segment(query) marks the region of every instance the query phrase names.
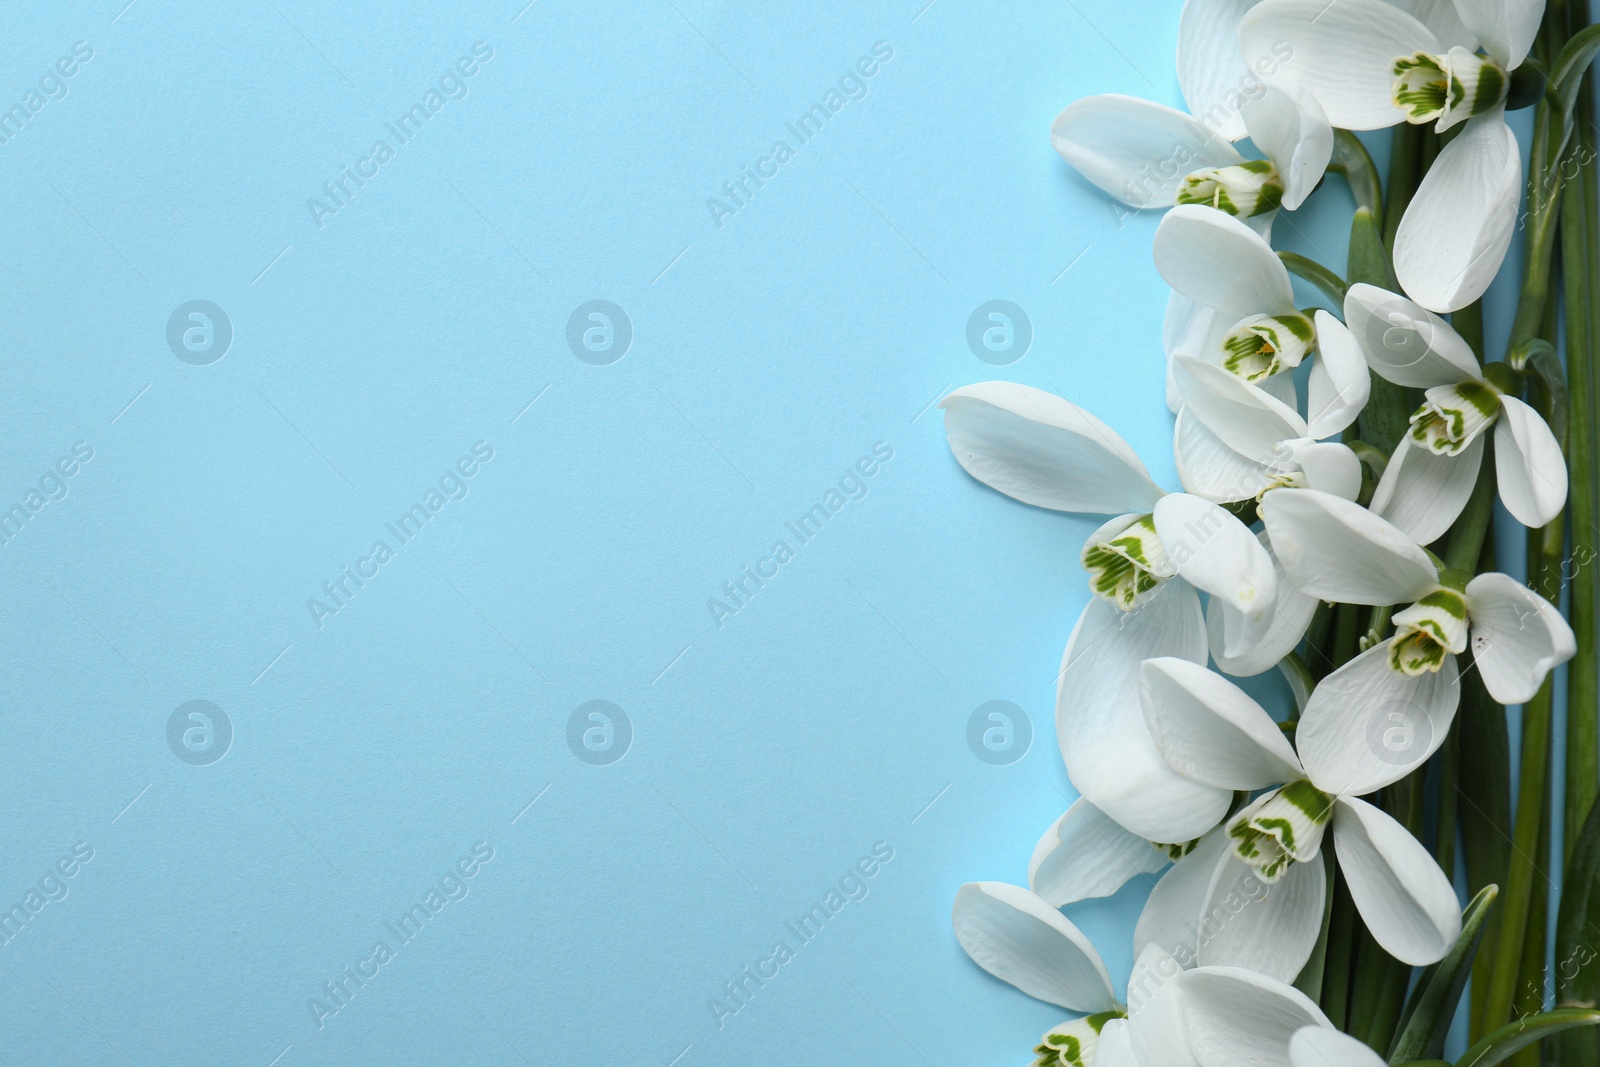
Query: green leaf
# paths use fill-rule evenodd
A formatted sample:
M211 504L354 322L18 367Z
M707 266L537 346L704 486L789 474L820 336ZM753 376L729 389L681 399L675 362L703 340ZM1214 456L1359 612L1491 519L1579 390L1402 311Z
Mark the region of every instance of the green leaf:
M1469 1049L1456 1063L1456 1067L1495 1067L1523 1049L1543 1039L1577 1027L1592 1026L1600 1022L1600 1011L1584 1008L1563 1008L1532 1015L1511 1023L1490 1034Z
M1409 428L1409 416L1420 405L1420 393L1398 386L1372 373L1370 399L1360 415L1359 427L1361 439L1375 446L1387 455L1392 453ZM1364 208L1358 208L1354 214L1351 227L1346 275L1350 285L1365 283L1396 292L1399 286L1391 272L1389 257L1376 218Z
M1564 112L1570 114L1574 106L1583 77L1589 66L1600 52L1600 26L1590 26L1576 34L1566 43L1553 66L1553 71L1550 80Z
M1558 1002L1588 1004L1600 1003L1600 965L1596 965L1596 951L1593 945L1600 936L1600 832L1600 804L1594 804L1576 841L1564 875L1556 929L1556 973ZM1600 1034L1592 1031L1568 1033L1556 1041L1561 1067L1596 1067L1600 1062Z
M1454 729L1471 742L1461 744L1457 787L1463 799L1459 812L1468 891L1475 893L1490 884L1504 885L1509 872L1512 828L1509 736L1504 709L1487 694L1479 671L1463 664L1460 708ZM1484 1014L1489 974L1489 956L1481 953L1475 964L1472 990L1474 1033L1485 1032ZM1484 937L1493 945L1499 916L1491 912Z
M1483 936L1485 923L1499 892L1497 885L1488 885L1481 890L1464 911L1462 931L1456 943L1443 959L1425 969L1417 982L1405 1012L1399 1034L1390 1050L1389 1061L1402 1062L1416 1058L1442 1055L1444 1043Z
M1365 208L1358 208L1353 216L1349 244L1346 274L1349 284L1364 283L1395 291L1398 287L1391 270L1388 250L1385 246L1379 225L1372 213Z

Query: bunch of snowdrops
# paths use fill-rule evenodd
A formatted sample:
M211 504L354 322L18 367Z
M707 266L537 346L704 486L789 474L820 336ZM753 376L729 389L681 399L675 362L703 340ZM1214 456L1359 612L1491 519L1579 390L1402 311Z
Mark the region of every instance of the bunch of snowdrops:
M1032 506L1105 517L1080 551L1092 596L1069 638L1058 678L1055 728L1077 800L1042 836L1024 886L982 881L961 887L952 914L958 940L977 964L1026 993L1076 1013L1036 1042L1037 1067L1329 1067L1442 1062L1458 1014L1468 1030L1460 1067L1513 1063L1600 1067L1600 663L1596 647L1596 376L1600 361L1600 187L1589 67L1600 48L1600 28L1568 0L1186 0L1176 68L1188 111L1115 94L1075 101L1053 123L1053 145L1086 179L1131 208L1165 210L1154 237L1155 265L1171 289L1163 335L1179 492L1160 487L1114 429L1061 396L998 380L957 389L942 402L951 452L974 479ZM1068 916L1074 903L1114 893L1134 878L1153 885L1133 933L1135 962L1122 999L1099 953ZM1272 249L1273 221L1337 180L1355 202L1345 265ZM1480 298L1502 269L1516 229L1526 232L1519 301L1505 352L1486 353ZM1274 716L1234 681L1276 670L1294 702ZM1552 766L1555 669L1568 662L1565 767ZM1492 535L1496 502L1527 530L1524 577L1504 573L1521 553ZM1359 132L1391 130L1389 173L1381 177ZM1528 171L1506 113L1532 108ZM1522 708L1515 780L1506 706ZM1326 306L1297 307L1291 276Z

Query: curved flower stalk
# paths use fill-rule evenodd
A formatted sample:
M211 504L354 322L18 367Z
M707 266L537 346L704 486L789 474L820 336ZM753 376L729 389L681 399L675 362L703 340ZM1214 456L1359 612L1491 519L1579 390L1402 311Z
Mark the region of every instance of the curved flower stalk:
M1396 677L1441 672L1470 644L1484 684L1493 698L1501 704L1519 704L1533 698L1549 671L1573 658L1577 650L1573 632L1554 604L1516 580L1498 572L1473 576L1439 569L1432 558L1399 529L1366 509L1327 494L1315 491L1274 495L1264 502L1261 514L1289 579L1309 595L1345 603L1378 606L1411 604L1393 616L1395 632L1389 644L1389 668Z
M1457 37L1442 36L1416 17L1382 0L1263 0L1240 20L1240 41L1246 62L1281 51L1286 41L1292 53L1282 72L1317 99L1333 126L1353 130L1380 129L1400 122L1431 123L1439 133L1465 121L1467 127L1439 156L1410 203L1395 238L1394 266L1402 287L1421 304L1435 311L1455 311L1479 298L1498 271L1513 235L1521 184L1521 160L1514 135L1503 119L1511 73L1526 57L1544 10L1543 0L1458 0L1455 6ZM1474 51L1481 41L1488 55Z
M1442 319L1409 300L1370 285L1351 286L1345 302L1346 320L1373 372L1395 384L1425 389L1425 403L1411 416L1409 436L1395 450L1375 492L1371 507L1423 545L1438 539L1460 515L1476 481L1482 460L1485 430L1494 429L1496 476L1501 501L1517 520L1530 528L1547 525L1562 511L1568 493L1568 475L1560 446L1547 424L1533 408L1487 381L1471 347Z
M1202 907L1189 914L1205 917L1214 907L1216 887L1233 881L1241 863L1275 890L1195 949L1201 963L1220 955L1270 975L1297 975L1320 933L1323 911L1321 843L1330 827L1336 843L1335 856L1358 911L1377 942L1396 959L1418 966L1438 961L1460 933L1460 909L1449 879L1410 831L1361 797L1396 782L1424 764L1444 741L1459 702L1459 683L1453 660L1437 672L1408 677L1389 670L1390 642L1383 642L1354 659L1319 683L1301 716L1292 747L1266 710L1228 680L1195 664L1171 658L1151 660L1140 670L1144 712L1155 745L1172 767L1201 784L1241 791L1268 790L1226 822L1222 847L1198 848L1162 880L1180 883L1162 906L1171 910L1192 906L1204 884ZM1385 745L1386 730L1406 729L1407 744Z
M1320 439L1338 434L1355 419L1368 399L1371 385L1357 347L1333 315L1296 309L1289 272L1263 237L1236 220L1202 208L1177 207L1164 218L1156 231L1153 253L1157 269L1174 291L1163 334L1168 358L1168 402L1175 412L1182 401L1171 361L1184 356L1220 366L1243 381L1258 385L1291 409L1299 408L1291 372L1315 351L1319 354L1309 379L1308 422L1298 435Z
M1333 131L1315 98L1292 83L1271 86L1258 82L1237 97L1237 121L1224 121L1220 128L1166 105L1116 93L1087 97L1068 105L1052 123L1051 140L1058 153L1091 182L1122 203L1137 209L1200 204L1240 218L1259 218L1264 226L1279 207L1297 208L1322 179L1333 151ZM1264 159L1247 159L1229 142L1247 130Z
M1203 663L1208 652L1198 589L1256 621L1268 617L1278 594L1276 572L1258 537L1229 512L1195 495L1162 491L1124 440L1088 412L1053 394L1011 383L989 382L958 389L943 401L949 445L958 462L978 480L1025 503L1062 511L1116 516L1090 535L1081 555L1094 594L1070 637L1058 682L1057 733L1068 772L1080 794L1133 833L1153 838L1155 830L1171 831L1175 842L1199 837L1227 812L1228 792L1202 788L1172 772L1157 756L1145 732L1135 687L1136 664L1153 655L1176 655ZM1150 821L1148 808L1155 799L1166 817Z

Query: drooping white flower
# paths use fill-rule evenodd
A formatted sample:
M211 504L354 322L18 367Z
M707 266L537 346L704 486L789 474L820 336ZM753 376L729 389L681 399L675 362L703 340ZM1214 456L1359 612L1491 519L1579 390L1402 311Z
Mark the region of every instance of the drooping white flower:
M1164 217L1154 237L1153 255L1158 270L1175 292L1193 304L1195 317L1210 313L1204 332L1186 328L1180 332L1194 350L1177 352L1218 364L1247 381L1259 383L1298 366L1315 348L1316 336L1312 319L1295 307L1288 271L1264 239L1250 227L1224 214L1201 207L1181 205Z
M1170 363L1179 401L1174 442L1178 472L1186 490L1220 504L1262 498L1265 493L1295 488L1316 488L1354 499L1362 486L1361 464L1343 443L1314 440L1341 431L1365 404L1371 380L1358 348L1341 323L1325 312L1318 311L1319 352L1310 375L1310 403L1315 419L1310 423L1277 397L1214 364L1178 354ZM1315 612L1316 600L1279 583L1270 614L1251 619L1224 601L1213 600L1206 610L1212 655L1225 672L1239 676L1255 675L1272 668L1299 644ZM1262 540L1270 556L1270 541Z
M1164 328L1164 346L1168 355L1167 403L1176 412L1183 402L1172 361L1184 357L1219 366L1270 395L1291 411L1299 412L1291 371L1314 351L1318 353L1309 378L1306 418L1291 417L1286 428L1295 430L1292 436L1322 439L1339 433L1355 419L1367 401L1371 382L1355 342L1335 317L1324 312L1307 313L1296 308L1289 272L1264 238L1238 221L1204 209L1178 207L1158 225L1153 253L1158 270L1174 291ZM1216 433L1227 420L1218 418L1210 428Z
M1130 798L1157 799L1172 817L1157 824L1185 842L1207 831L1227 809L1226 792L1202 789L1170 771L1151 748L1138 707L1134 681L1137 664L1152 655L1176 655L1204 662L1208 640L1197 588L1257 621L1271 614L1277 593L1276 570L1257 536L1231 513L1195 495L1162 491L1127 444L1100 420L1056 395L1012 383L989 382L958 389L943 401L949 444L958 462L978 480L1023 502L1060 511L1117 515L1091 535L1081 554L1094 593L1070 637L1058 682L1057 733L1068 772L1078 792L1133 833L1149 837L1150 822L1127 817Z
M1345 428L1336 424L1355 417L1360 407L1346 401L1344 414L1313 425L1271 394L1210 363L1186 356L1177 356L1172 367L1181 404L1174 432L1177 467L1186 490L1221 504L1260 498L1266 493L1279 488L1318 488L1353 500L1361 490L1361 464L1351 449L1338 441L1318 441ZM1326 336L1317 367L1338 366L1338 373L1348 375L1363 405L1370 382L1361 354L1337 320L1321 310L1316 314ZM1312 375L1313 404L1318 397L1317 375ZM1337 337L1339 345L1327 343Z
M1514 229L1521 182L1521 163L1516 141L1503 116L1511 72L1524 60L1542 16L1544 0L1457 0L1455 27L1476 40L1444 39L1427 24L1386 0L1263 0L1240 20L1240 41L1246 62L1289 48L1293 55L1282 64L1282 72L1317 99L1333 126L1353 130L1376 129L1404 122L1433 124L1438 132L1465 121L1464 132L1443 150L1412 198L1395 239L1393 262L1402 287L1421 304L1436 311L1455 311L1480 297L1502 264ZM1477 55L1476 42L1481 42L1489 55Z
M1232 121L1220 129L1180 110L1119 93L1085 97L1064 108L1052 125L1051 139L1058 153L1100 189L1133 208L1162 208L1180 204L1203 205L1240 218L1264 218L1281 207L1296 209L1320 181L1332 155L1333 133L1314 98L1291 83L1272 85L1257 83L1238 99L1238 119L1266 159L1247 159L1231 143Z
M1290 1042L1305 1027L1332 1028L1315 1004L1290 985L1239 967L1186 968L1155 944L1142 950L1129 976L1126 1008L1116 1002L1109 975L1097 951L1077 927L1035 894L1003 883L987 882L962 886L953 908L953 926L963 948L980 967L1029 995L1086 1015L1052 1028L1039 1043L1037 1064L1051 1067L1234 1067L1241 1062L1291 1067Z
M1374 373L1396 384L1425 389L1425 404L1411 416L1411 430L1391 458L1375 492L1371 508L1425 545L1437 539L1455 522L1470 495L1483 459L1483 434L1493 427L1497 483L1502 504L1524 525L1537 528L1552 521L1565 505L1569 479L1559 443L1541 416L1528 405L1487 382L1469 345L1442 319L1404 297L1360 283L1351 287L1345 302L1346 320Z
M1202 962L1221 956L1269 974L1292 975L1303 965L1320 931L1324 904L1320 879L1304 873L1321 865L1321 841L1331 826L1336 842L1335 855L1358 911L1378 943L1395 958L1417 966L1438 961L1461 931L1459 905L1449 880L1409 830L1360 797L1398 781L1424 763L1445 739L1459 701L1459 683L1453 659L1435 673L1407 677L1388 668L1389 642L1371 648L1323 680L1310 696L1291 747L1267 712L1237 686L1201 666L1174 659L1151 660L1141 669L1144 710L1153 741L1170 766L1203 784L1252 792L1275 785L1226 822L1224 849L1200 847L1165 876L1206 890L1198 917L1212 910L1218 885L1231 884L1241 862L1283 895L1242 911L1195 951ZM1174 908L1192 907L1199 893L1174 891ZM1409 731L1405 744L1386 744L1386 733L1400 725ZM1200 870L1179 877L1198 856ZM1219 855L1211 872L1204 867L1212 853Z
M1273 544L1289 578L1306 594L1328 600L1373 606L1411 604L1393 616L1396 633L1388 644L1391 672L1408 676L1441 671L1470 645L1485 686L1498 703L1519 704L1534 696L1549 671L1572 658L1577 648L1573 632L1556 607L1533 590L1504 574L1488 573L1472 576L1440 571L1432 559L1400 529L1364 508L1324 493L1309 491L1273 495L1263 502L1262 515Z

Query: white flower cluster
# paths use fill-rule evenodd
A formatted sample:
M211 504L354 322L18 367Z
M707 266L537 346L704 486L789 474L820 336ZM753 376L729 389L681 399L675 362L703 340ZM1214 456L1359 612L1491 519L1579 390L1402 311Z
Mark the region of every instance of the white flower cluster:
M1128 443L1092 414L1051 393L995 380L958 389L942 402L951 452L973 478L1028 505L1108 517L1081 550L1092 594L1068 642L1057 683L1057 739L1078 799L1037 845L1026 888L989 881L962 886L954 907L955 933L974 962L1028 994L1086 1015L1049 1031L1036 1050L1041 1067L1207 1067L1245 1063L1322 1067L1382 1063L1293 986L1326 933L1332 840L1338 874L1372 938L1393 958L1416 967L1440 961L1462 933L1461 907L1450 879L1410 830L1365 797L1411 776L1443 745L1457 712L1466 650L1495 701L1522 704L1576 649L1572 631L1553 605L1517 580L1430 553L1488 481L1484 451L1491 436L1499 501L1522 524L1539 528L1562 514L1569 486L1561 447L1540 413L1511 393L1442 317L1475 301L1500 269L1516 219L1522 176L1518 146L1503 117L1512 71L1527 57L1544 0L1188 0L1181 20L1178 76L1192 114L1123 96L1090 97L1068 106L1051 129L1055 148L1089 180L1133 208L1170 207L1155 235L1154 261L1172 290L1164 336L1180 493L1158 487ZM1330 167L1338 130L1369 130L1404 122L1458 130L1424 176L1394 237L1393 272L1404 295L1366 283L1347 286L1340 315L1296 308L1288 269L1268 241L1277 210L1299 207ZM1163 871L1135 928L1135 965L1124 1006L1097 951L1060 909ZM1354 656L1313 681L1298 651L1334 604L1382 608ZM1391 455L1346 443L1381 379L1422 397ZM1298 716L1282 725L1232 681L1281 667L1295 686ZM1247 136L1266 159L1248 160L1232 143ZM1268 68L1274 74L1243 97L1237 87Z

